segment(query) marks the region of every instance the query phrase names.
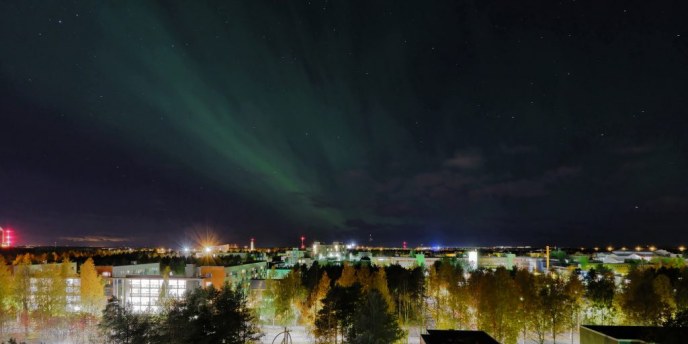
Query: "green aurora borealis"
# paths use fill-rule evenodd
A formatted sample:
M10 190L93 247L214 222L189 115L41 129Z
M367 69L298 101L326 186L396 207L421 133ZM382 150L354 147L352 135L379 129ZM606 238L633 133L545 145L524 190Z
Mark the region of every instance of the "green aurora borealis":
M421 3L253 2L168 3L163 7L147 2L76 3L52 2L19 2L2 4L2 106L12 132L2 136L2 157L11 162L0 168L0 180L9 190L0 200L13 204L0 213L0 223L15 222L35 241L53 229L65 230L64 240L87 235L120 237L129 242L157 243L160 232L180 233L198 224L210 224L223 234L225 240L244 242L252 235L265 244L293 244L302 233L319 240L364 240L372 233L379 243L490 244L609 241L622 232L638 242L650 224L661 233L674 233L685 216L688 192L680 178L688 171L685 131L688 79L685 24L672 16L660 21L642 16L627 22L612 15L590 19L589 30L577 25L587 9L549 6L539 14L498 5L445 2L422 8ZM43 183L68 189L66 205L52 206L60 191L35 189ZM607 21L626 29L642 22L647 30L622 30L602 24ZM567 233L591 231L585 238L570 238Z

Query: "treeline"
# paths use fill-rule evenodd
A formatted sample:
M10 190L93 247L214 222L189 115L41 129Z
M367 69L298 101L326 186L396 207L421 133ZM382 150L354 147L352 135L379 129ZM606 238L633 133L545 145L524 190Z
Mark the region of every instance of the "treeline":
M254 294L251 302L261 323L287 326L299 324L308 327L319 343L356 342L360 331L388 333L387 342L392 343L399 329L419 328L454 329L479 329L485 331L502 343L515 343L520 338L543 344L547 338L555 340L574 334L580 324L685 326L688 312L688 272L687 268L665 267L658 268L640 267L631 270L624 278L618 277L610 270L600 265L587 271L571 270L564 277L554 273L541 274L515 269L478 270L468 273L455 261L445 259L428 268L426 273L420 268L408 270L398 266L372 267L367 265L321 266L314 264L308 269L304 266L294 269L284 280L266 280L266 287L262 294ZM376 319L385 319L385 324L378 327L364 320L374 310ZM384 307L372 307L368 304L384 304ZM361 329L356 324L365 324Z
M514 343L520 338L539 343L551 338L555 341L576 331L580 324L688 326L688 268L636 266L623 278L603 266L596 266L587 271L569 270L565 275L532 273L525 270L507 269L464 271L456 260L444 259L427 268L406 269L399 266L376 267L366 263L322 266L317 264L295 267L283 280L269 279L249 290L215 289L198 288L179 301L162 298L163 313L155 315L132 314L113 301L108 304L100 323L101 333L112 343L204 343L253 341L259 336L258 324L289 326L304 325L319 343L393 343L400 340L410 329L481 329L505 344ZM69 301L65 281L73 276L67 259L35 272L30 269L32 256L20 255L9 265L0 256L0 330L0 334L37 331L51 338L65 338L65 332L90 333L104 306L102 284L91 259L85 261L81 268L79 311L67 313L65 307Z
M88 331L96 323L105 303L102 279L98 276L93 261L88 259L82 264L80 275L71 270L71 262L64 258L61 263L46 264L36 268L31 268L32 260L31 254L17 255L10 266L0 255L0 338L10 334L21 334L26 337L48 338L52 340L68 338L83 338L94 334Z
M303 266L293 270L282 280L266 280L265 291L253 294L250 303L254 308L258 318L262 323L282 326L305 325L319 343L392 343L402 338L404 334L402 327L418 320L420 315L412 310L422 306L423 301L424 279L423 268L409 270L396 266L385 268L377 268L366 265L322 266L315 263L309 268Z
M218 291L212 287L194 289L188 293L183 300L168 300L160 314L134 314L129 310L120 306L118 301L114 298L109 301L103 313L103 317L99 327L106 343L119 344L184 344L188 343L209 344L217 343L234 344L243 344L257 341L262 336L254 320L251 310L247 307L245 294L240 290L234 290L227 285Z
M27 257L33 264L59 263L66 259L82 265L89 257L98 266L114 266L123 265L153 263L160 263L162 268L169 267L173 273L183 275L186 264L222 266L231 266L246 263L255 262L258 257L252 254L248 254L244 256L237 254L228 254L209 256L182 255L175 253L159 252L149 249L93 249L80 251L75 249L51 251L39 251L25 252L16 248L5 255L8 260L12 261L19 257Z

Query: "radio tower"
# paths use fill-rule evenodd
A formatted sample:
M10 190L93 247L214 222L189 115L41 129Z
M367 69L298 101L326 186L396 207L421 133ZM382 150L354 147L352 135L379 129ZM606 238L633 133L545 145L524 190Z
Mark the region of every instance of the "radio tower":
M301 248L302 250L305 249L305 236L302 236L300 237L301 241Z
M0 247L4 248L7 247L11 247L12 242L10 229L4 229L0 226Z
M405 241L403 241L403 249L406 250L407 248L407 242Z

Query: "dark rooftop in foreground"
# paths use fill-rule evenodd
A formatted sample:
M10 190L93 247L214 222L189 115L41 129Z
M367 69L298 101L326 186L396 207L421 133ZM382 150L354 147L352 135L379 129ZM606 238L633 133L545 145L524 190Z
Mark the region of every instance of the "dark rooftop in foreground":
M486 333L482 331L454 330L428 330L428 334L421 334L423 344L500 344L498 342Z
M611 343L645 343L674 344L685 343L688 339L688 328L655 327L651 326L612 326L590 325L582 325L580 331L580 340L581 344Z

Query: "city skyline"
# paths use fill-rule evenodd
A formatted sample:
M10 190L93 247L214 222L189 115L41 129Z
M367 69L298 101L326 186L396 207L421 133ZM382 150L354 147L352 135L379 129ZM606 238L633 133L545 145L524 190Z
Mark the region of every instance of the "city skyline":
M679 4L671 11L651 3L585 5L578 2L541 3L536 10L509 3L442 2L422 7L412 3L344 3L321 1L306 3L114 3L17 2L0 4L0 44L6 48L0 66L0 226L13 229L16 244L180 247L191 233L210 227L221 241L246 245L254 237L259 246L298 246L302 235L310 240L366 242L371 235L378 245L477 246L505 245L620 246L652 245L674 247L687 243L688 189L684 181L688 168L688 27Z

